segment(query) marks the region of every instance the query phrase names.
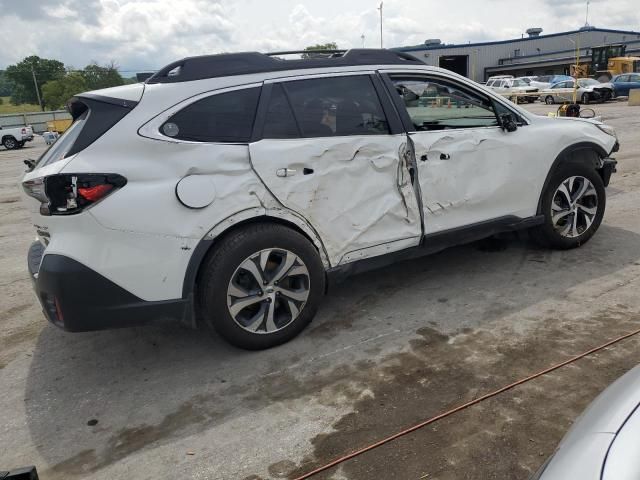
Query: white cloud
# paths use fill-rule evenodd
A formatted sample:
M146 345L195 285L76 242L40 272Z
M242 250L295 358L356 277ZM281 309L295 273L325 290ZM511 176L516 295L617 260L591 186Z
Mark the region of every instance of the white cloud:
M325 0L321 3L307 0L44 0L4 0L0 20L0 68L33 54L62 60L67 65L81 67L93 60L103 63L114 60L124 71L157 68L183 56L230 51L299 49L311 44L335 41L344 48L361 46L363 33L367 47L379 46L379 0ZM429 38L438 38L447 43L518 38L527 27L540 26L548 33L578 28L584 23L584 0L530 0L518 3L516 16L513 0L448 0L445 5L439 0L387 0L383 3L385 47L418 44ZM640 11L635 0L591 0L590 23L600 27L640 30Z

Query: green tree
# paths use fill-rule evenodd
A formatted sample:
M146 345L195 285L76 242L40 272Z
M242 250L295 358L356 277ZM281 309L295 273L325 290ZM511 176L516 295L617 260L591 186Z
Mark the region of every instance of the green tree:
M123 85L124 81L122 77L119 73L116 66L112 61L109 65L101 66L94 62L93 64L87 65L81 73L85 81L88 90L93 90L117 86Z
M333 42L331 42L324 44L318 44L307 47L303 50L311 52L319 50L337 50L338 48L337 43ZM320 53L313 54L315 53L303 53L301 58L322 57L327 55Z
M26 103L37 104L37 96L34 84L33 74L35 74L37 84L40 91L43 85L49 81L61 79L65 74L64 64L60 61L49 59L44 59L34 55L27 57L15 65L11 65L7 67L4 74L6 78L14 84L14 86L11 96L12 103L17 104Z
M4 97L11 96L14 88L13 84L6 76L4 71L0 71L0 97Z
M63 108L68 100L75 95L87 90L87 86L86 81L82 74L77 72L68 74L59 80L52 80L43 85L42 89L43 99L46 106L51 109L58 109Z

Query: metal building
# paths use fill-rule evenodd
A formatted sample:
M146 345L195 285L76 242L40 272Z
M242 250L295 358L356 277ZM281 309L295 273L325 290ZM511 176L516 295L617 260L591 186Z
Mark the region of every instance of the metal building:
M410 53L429 65L438 66L454 71L481 83L492 75L509 74L514 76L564 74L569 74L571 64L575 64L576 52L576 42L579 42L580 63L591 63L591 47L615 44L625 44L627 55L640 56L640 32L606 29L587 26L579 30L543 35L541 28L530 28L522 38L510 40L463 44L444 44L438 39L426 40L424 44L397 48L395 50Z

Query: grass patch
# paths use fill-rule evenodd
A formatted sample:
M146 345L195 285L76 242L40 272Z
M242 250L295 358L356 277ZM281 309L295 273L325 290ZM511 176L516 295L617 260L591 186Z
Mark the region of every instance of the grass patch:
M10 103L10 97L0 97L2 100L2 104L0 104L0 114L25 113L36 112L40 112L40 107L36 104L28 104L14 105Z

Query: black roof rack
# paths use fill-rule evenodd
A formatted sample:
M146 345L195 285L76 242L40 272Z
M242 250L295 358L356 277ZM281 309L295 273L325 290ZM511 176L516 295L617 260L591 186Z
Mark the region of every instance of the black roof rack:
M170 64L164 67L147 79L146 83L174 83L220 77L267 72L301 69L385 64L420 65L425 64L415 57L405 53L383 49L352 49L348 50L289 51L266 54L255 52L249 52L188 57ZM284 55L296 53L326 53L331 55L323 58L313 55L309 58L286 60L276 57L280 55Z

